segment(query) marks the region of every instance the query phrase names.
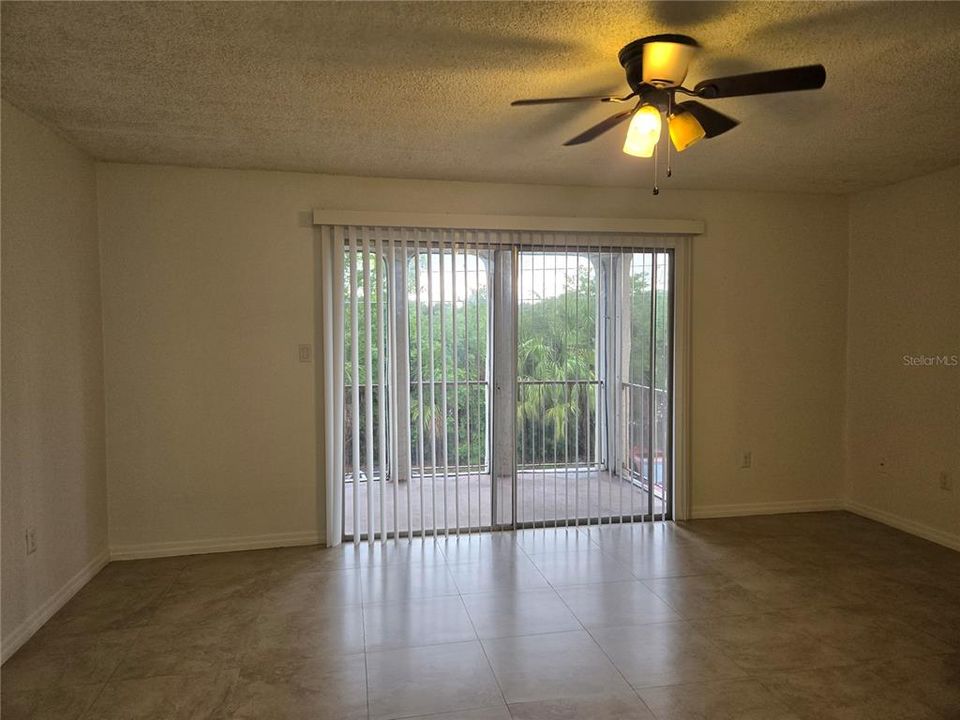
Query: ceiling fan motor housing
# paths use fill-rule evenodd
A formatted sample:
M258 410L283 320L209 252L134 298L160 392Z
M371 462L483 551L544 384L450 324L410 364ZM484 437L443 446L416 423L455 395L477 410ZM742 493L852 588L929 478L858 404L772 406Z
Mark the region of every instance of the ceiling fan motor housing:
M627 83L636 94L644 94L650 86L661 89L679 86L685 78L690 57L699 45L694 39L688 36L676 34L662 34L641 38L630 43L621 49L618 56L620 63L626 71Z

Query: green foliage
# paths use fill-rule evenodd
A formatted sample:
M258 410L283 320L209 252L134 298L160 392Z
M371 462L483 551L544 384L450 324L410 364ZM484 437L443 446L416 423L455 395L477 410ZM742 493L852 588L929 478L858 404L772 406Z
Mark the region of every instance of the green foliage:
M428 274L426 253L409 261L407 277L410 401L413 464L428 468L458 463L462 468L486 465L487 369L489 301L484 269L472 276L470 293L456 302L437 303L439 288L433 288L434 304L425 302ZM595 267L582 262L555 296L525 298L518 310L518 364L517 445L518 463L529 465L550 465L568 458L583 463L595 460L597 409L602 399L596 355L598 291ZM372 252L364 261L362 252L356 255L357 304L355 309L350 296L350 258L347 252L344 269L346 426L349 430L352 407L351 385L355 375L361 386L360 418L363 425L367 382L373 382L375 464L379 462L378 418L380 341L380 302L386 324L391 314L380 273L393 279ZM631 351L629 381L649 386L650 290L645 276L638 274L631 277ZM668 293L657 291L657 388L665 388L668 376ZM372 377L366 377L367 325L371 326L370 343ZM351 439L347 431L344 439L348 468L351 454ZM351 326L355 310L360 333L354 339ZM361 432L361 464L365 464L366 440ZM358 363L352 362L355 341ZM444 432L448 441L445 455L443 445ZM415 273L419 262L420 288ZM445 399L442 378L447 380Z
M517 456L521 464L546 465L572 458L586 463L588 451L593 456L596 451L591 446L598 396L596 357L597 286L593 267L580 265L573 277L567 277L560 294L522 302L518 314L518 376L519 380L517 418L518 425Z

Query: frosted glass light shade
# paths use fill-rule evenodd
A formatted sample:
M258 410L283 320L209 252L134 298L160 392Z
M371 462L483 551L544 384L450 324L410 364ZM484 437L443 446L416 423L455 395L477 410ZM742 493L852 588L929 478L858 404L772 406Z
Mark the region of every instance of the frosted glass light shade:
M675 148L681 152L705 137L705 130L693 114L687 111L681 111L668 119L669 134Z
M644 82L661 88L680 86L686 77L691 58L698 48L694 45L682 44L677 42L656 41L647 43L643 46L642 65L642 76Z
M658 109L649 105L640 108L632 117L623 147L623 152L632 156L648 158L652 156L661 134L661 117Z

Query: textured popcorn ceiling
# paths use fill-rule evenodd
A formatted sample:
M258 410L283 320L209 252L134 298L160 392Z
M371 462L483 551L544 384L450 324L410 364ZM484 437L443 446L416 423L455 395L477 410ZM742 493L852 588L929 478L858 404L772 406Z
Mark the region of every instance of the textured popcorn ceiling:
M565 149L560 143L617 109L602 104L510 108L514 98L619 91L626 87L615 55L622 45L640 36L664 32L688 33L703 43L685 84L713 76L819 62L827 67L828 81L823 91L713 101L712 106L743 121L729 134L693 147L675 160L675 176L664 187L843 192L881 185L957 164L960 108L960 3L365 3L93 3L2 2L2 92L10 102L53 125L97 158L110 161L309 171L339 174L509 182L650 187L653 163L620 153L625 126L588 145Z

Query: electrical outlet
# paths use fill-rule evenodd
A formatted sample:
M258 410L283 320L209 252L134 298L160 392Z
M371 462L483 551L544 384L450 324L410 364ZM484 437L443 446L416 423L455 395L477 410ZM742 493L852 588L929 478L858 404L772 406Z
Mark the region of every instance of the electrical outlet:
M942 491L951 492L953 491L953 484L952 479L949 474L945 471L941 471L939 475L939 486Z
M25 537L26 555L30 555L36 552L37 550L36 530L33 528L28 528L25 532Z
M741 469L748 469L752 467L752 451L746 450L741 453L740 465Z
M879 474L884 475L888 474L888 462L886 458L882 457L879 461L878 468Z
M311 361L312 349L311 345L307 344L300 344L298 348L298 358L301 363L308 363Z

